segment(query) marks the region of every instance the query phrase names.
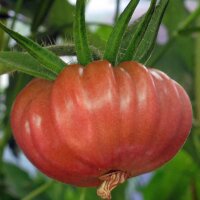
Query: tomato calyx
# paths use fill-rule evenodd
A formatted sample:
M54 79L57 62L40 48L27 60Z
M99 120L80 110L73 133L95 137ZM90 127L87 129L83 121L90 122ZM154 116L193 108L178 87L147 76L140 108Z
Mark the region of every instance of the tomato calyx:
M103 181L99 188L97 190L97 195L104 199L110 200L111 198L111 191L115 188L120 184L125 182L128 177L128 174L126 172L120 171L116 171L104 175L98 178Z

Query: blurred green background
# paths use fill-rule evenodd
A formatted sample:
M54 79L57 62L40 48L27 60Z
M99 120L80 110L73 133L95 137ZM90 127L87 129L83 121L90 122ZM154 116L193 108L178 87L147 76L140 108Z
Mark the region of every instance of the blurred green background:
M183 148L174 159L156 171L137 177L131 179L113 191L112 196L114 200L200 200L200 13L199 0L171 0L158 35L156 47L147 65L159 68L181 84L187 91L192 101L194 118L192 131L186 143ZM39 172L28 162L15 143L10 127L9 116L11 107L14 100L19 91L33 78L29 76L18 72L4 75L0 64L0 70L3 75L0 75L0 200L27 200L31 199L38 200L93 200L98 199L95 188L78 188L51 180ZM73 43L72 32L74 11L75 9L75 0L0 0L0 21L4 23L9 27L34 40L44 46L55 44L62 45ZM129 0L88 0L86 15L90 44L101 51L104 47L109 34L112 29L112 25ZM141 17L148 8L150 1L141 0L139 5L129 26L130 32L125 35L125 39L128 44L130 35L136 26L135 20ZM0 50L6 51L20 50L16 43L12 40L0 29ZM192 23L185 29L180 31L180 27L184 25L191 16L193 17ZM77 57L69 55L62 58L68 63L73 62ZM125 44L123 48L127 48Z

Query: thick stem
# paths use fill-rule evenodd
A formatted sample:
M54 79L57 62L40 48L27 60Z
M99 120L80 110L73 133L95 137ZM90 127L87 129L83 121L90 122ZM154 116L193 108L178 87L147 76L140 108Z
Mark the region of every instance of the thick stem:
M55 45L44 47L46 48L54 53L59 56L63 56L65 55L70 56L75 55L76 57L76 53L75 46L76 45L69 43L65 45ZM93 59L95 60L99 60L102 59L102 56L99 50L96 48L92 46L90 46L91 51Z
M125 172L119 171L115 171L117 172L114 172L104 175L98 178L103 181L99 188L97 190L97 195L104 199L110 200L111 198L111 191L115 188L120 184L124 182L128 177L127 173Z

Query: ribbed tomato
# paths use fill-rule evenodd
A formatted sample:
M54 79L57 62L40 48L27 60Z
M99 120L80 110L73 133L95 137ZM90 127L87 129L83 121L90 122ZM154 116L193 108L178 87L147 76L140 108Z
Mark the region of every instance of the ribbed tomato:
M49 81L38 79L31 81L18 96L14 104L11 115L11 123L15 138L17 142L26 155L34 165L44 173L49 176L60 181L78 186L98 186L103 182L97 193L104 198L110 198L109 190L113 189L119 182L123 182L127 178L132 177L155 169L165 163L172 158L183 145L190 131L192 122L192 113L190 101L184 89L178 84L161 71L154 69L148 69L142 65L136 62L123 62L118 66L113 68L108 61L95 61L84 67L78 64L70 65L61 72L55 81Z

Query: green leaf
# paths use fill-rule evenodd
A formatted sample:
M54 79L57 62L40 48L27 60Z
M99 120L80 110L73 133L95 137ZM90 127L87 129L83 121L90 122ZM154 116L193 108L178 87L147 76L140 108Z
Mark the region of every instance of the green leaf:
M50 199L64 199L71 200L67 198L64 198L64 197L66 190L70 188L71 187L63 183L57 182L55 181L51 186L49 191L48 189L45 193L49 196Z
M85 20L85 0L77 0L76 5L76 9L74 22L74 26L73 31L75 44L77 55L78 60L80 64L85 65L87 65L92 59L91 54L88 43L87 38Z
M129 26L127 28L126 32L124 34L122 42L119 50L118 57L118 63L120 63L120 59L121 61L126 52L127 48L130 44L130 40L131 41L133 36L141 22L141 20L142 22L145 16L145 14L143 15L136 20L129 24Z
M33 32L37 31L38 27L43 23L49 12L52 6L55 1L56 0L46 0L44 1L40 1L38 5L38 7L34 16L31 27L31 31Z
M1 23L0 24L0 28L1 28L6 32L14 39L24 48L27 50L30 55L31 55L41 63L46 68L56 74L58 74L67 64L63 62L60 58L51 52L46 49L41 47L41 46L29 39L11 30L5 26Z
M157 58L162 51L167 47L163 45L156 45L153 53L147 64L147 66L155 66L167 74L172 78L175 80L184 87L189 94L193 94L192 82L191 82L193 74L192 69L194 66L193 60L194 56L194 52L193 50L195 43L194 39L192 37L188 37L187 40L183 37L179 37L172 41L170 46L166 49L164 54L158 60ZM183 49L184 47L184 51L182 51ZM154 61L157 60L156 62Z
M188 152L196 163L200 166L200 127L196 126L193 127L188 139L187 140L186 144L184 145L184 149Z
M144 36L144 35L147 30L148 25L151 19L153 13L155 9L157 0L152 0L151 3L151 4L146 14L139 23L137 28L131 40L124 56L120 61L120 62L132 60L133 55L134 53L137 49Z
M122 14L121 14L114 27L112 33L111 33L107 42L104 54L104 59L108 60L109 61L114 65L116 64L116 60L123 36L125 32L129 22L134 11L139 2L139 0L131 0L130 2L125 9Z
M1 28L0 30L0 50L3 50L5 45L6 37L5 38L5 33ZM1 24L2 23L6 23L6 20L4 20L0 19Z
M169 2L169 0L161 0L157 7L156 8L152 16L145 33L142 40L141 40L140 44L137 49L134 53L132 59L138 61L142 63L146 63L146 62L150 56L153 49L160 25L165 12Z
M97 200L101 199L97 196L97 188L85 188L75 187L61 183L57 182L53 182L55 183L50 187L52 188L44 193L47 193L49 197L50 198L54 199L58 199L77 200L75 199L82 200ZM128 183L129 182L124 182L126 183L121 184L115 189L112 192L112 199L116 200L120 200L124 199L125 200L125 193Z
M126 182L121 184L114 189L111 194L112 195L112 199L116 200L120 200L124 199L125 200L125 196L127 187L128 185L128 181L126 181Z
M189 19L188 18L190 14L186 9L183 1L181 0L177 0L175 1L171 1L168 6L167 11L163 20L163 24L167 27L168 33L172 36L175 30L176 31L180 26L180 24L185 24L185 21ZM175 11L176 13L178 9L179 11L177 15L174 15ZM172 22L173 19L173 24Z
M187 193L189 187L190 189L192 180L194 180L197 174L199 174L199 170L191 158L186 152L182 151L178 153L178 154L175 158L163 167L156 171L155 175L153 177L148 185L141 187L141 191L143 192L144 198L145 199L151 200L155 200L161 193L162 195L162 200L181 200Z
M56 74L44 68L44 66L42 65L36 60L26 53L16 52L0 52L0 74L11 72L17 70L30 75L46 79L50 80L54 80L56 78Z
M49 189L51 185L54 185L52 184L54 183L52 179L51 181L49 181L44 184L43 184L34 190L32 191L27 195L23 198L21 199L24 200L31 200L35 198L43 193L48 189Z
M13 68L8 66L9 65L6 66L5 64L1 63L0 64L0 75L7 73L9 73L15 71Z
M64 184L59 182L53 182L55 183L51 186L50 190L48 190L45 192L51 200L52 199L59 199L76 200L99 200L99 198L96 193L96 188L82 188L76 187L69 185Z
M101 199L97 196L97 191L96 193L97 188L79 188L78 190L80 195L79 199L82 200L97 200Z
M196 197L196 200L199 200L200 198L200 180L199 182L200 178L200 173L198 174L197 174L193 183L193 189L192 187L193 191L193 197ZM194 198L192 199L194 200Z
M178 0L174 1L171 1L167 9L166 15L162 23L166 26L168 35L169 35L169 40L167 44L162 48L161 49L156 47L154 50L154 53L148 64L153 65L157 64L157 62L161 60L164 55L166 55L167 51L171 51L172 47L177 40L181 41L181 39L180 35L184 35L185 30L186 30L191 28L191 25L194 26L194 22L197 20L200 13L200 6L199 6L191 13L186 10L184 3L182 0ZM188 63L188 69L190 70L194 67L194 63L193 62L195 53L194 52L195 46L191 43L196 43L195 38L195 37L187 35L187 39L183 38L181 46L179 52L184 60ZM174 13L178 10L179 10L179 14L178 15L174 15ZM187 45L187 48L185 48L185 45ZM190 45L186 44L189 43Z
M27 192L27 189L29 192L32 188L32 180L26 172L18 167L12 164L8 163L4 163L3 171L5 176L5 180L6 188L7 191L14 196L19 198L24 196Z

